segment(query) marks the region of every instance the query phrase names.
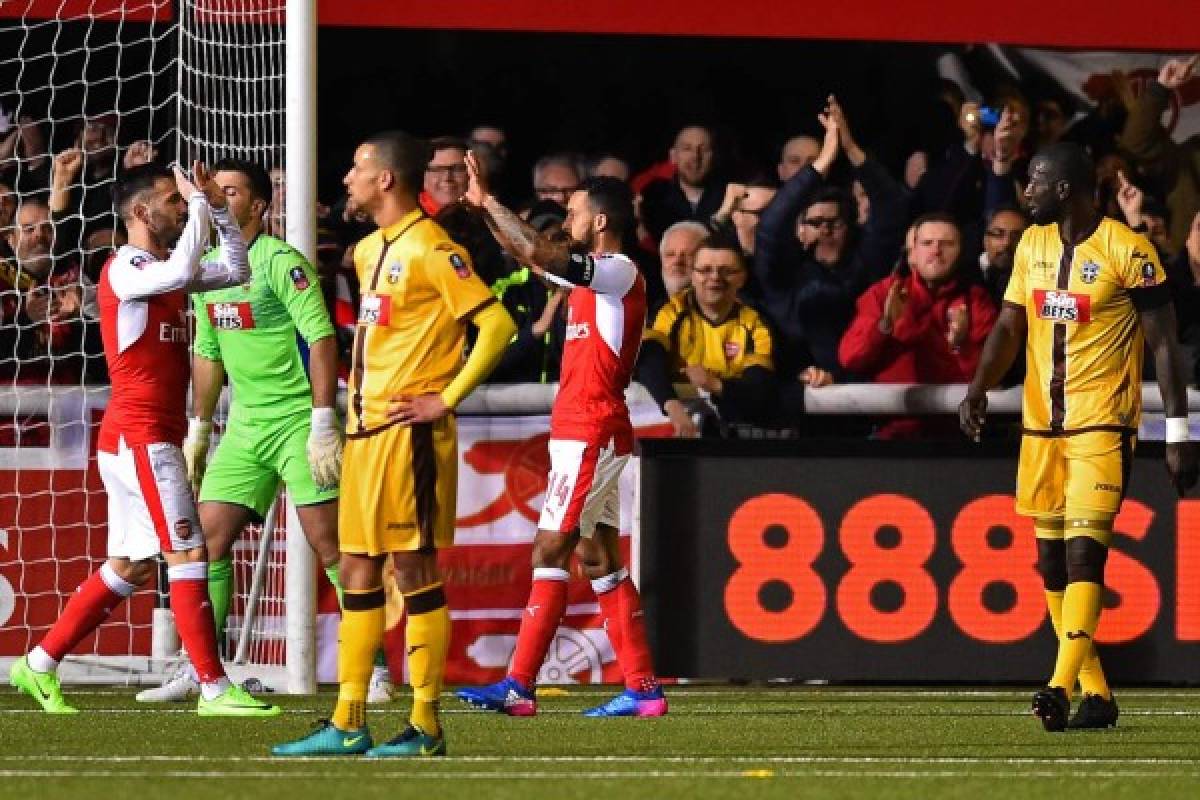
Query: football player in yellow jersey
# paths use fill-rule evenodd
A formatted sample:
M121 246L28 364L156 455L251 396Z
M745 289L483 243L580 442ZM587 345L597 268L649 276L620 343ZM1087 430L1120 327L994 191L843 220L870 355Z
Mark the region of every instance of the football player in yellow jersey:
M1026 376L1023 399L1023 435L1017 480L1016 511L1033 518L1048 607L1059 642L1055 668L1046 688L1035 693L1031 709L1047 731L1115 726L1118 712L1092 643L1102 607L1104 570L1113 521L1123 499L1140 417L1143 337L1153 355L1167 420L1166 465L1180 496L1197 482L1196 456L1188 438L1186 380L1181 370L1174 311L1162 268L1148 240L1100 213L1093 204L1095 173L1091 161L1077 144L1060 143L1039 151L1030 164L1026 196L1034 223L1021 238L1000 316L985 345L982 360L960 407L960 422L966 435L979 439L987 406L986 391L998 384L1026 340ZM1078 679L1084 695L1076 714L1070 717L1070 701Z
M398 130L373 136L356 149L353 165L344 180L352 205L370 215L379 228L356 245L354 256L362 296L353 352L339 518L340 577L344 593L339 639L339 697L331 720L306 737L273 747L275 756L364 755L372 757L445 755L446 747L437 712L450 634L450 620L437 563L437 549L453 544L457 457L454 407L490 374L516 330L510 317L473 270L469 257L416 202L429 158L428 144ZM406 644L414 701L408 727L391 741L374 746L366 724L365 703L374 655L384 633L383 565L390 556L407 613ZM468 322L478 328L478 337L465 364L463 357Z

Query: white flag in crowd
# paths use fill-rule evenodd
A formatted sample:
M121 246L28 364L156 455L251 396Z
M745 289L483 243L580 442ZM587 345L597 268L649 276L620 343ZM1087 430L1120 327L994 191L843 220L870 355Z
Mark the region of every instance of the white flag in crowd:
M1011 52L1020 60L1042 71L1063 87L1064 91L1084 106L1091 106L1113 90L1112 71L1119 70L1127 76L1135 95L1139 95L1147 84L1156 78L1163 64L1172 57L1186 58L1192 54L1175 55L1159 53L1087 51L1076 52L1023 48L993 48L993 53L1012 68L1004 53ZM1200 75L1195 75L1170 95L1163 123L1178 142L1200 133Z

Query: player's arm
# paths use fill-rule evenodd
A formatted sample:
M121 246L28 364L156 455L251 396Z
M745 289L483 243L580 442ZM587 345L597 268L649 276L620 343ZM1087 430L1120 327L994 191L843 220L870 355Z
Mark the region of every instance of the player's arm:
M553 239L542 235L517 215L498 201L490 192L487 177L474 153L469 151L465 158L468 171L468 189L460 200L467 206L482 212L487 225L500 246L520 263L551 275L563 277L571 256L567 238Z
M406 424L430 422L452 413L460 402L487 378L499 363L506 347L518 329L503 305L493 299L483 304L465 318L478 329L475 342L466 361L450 383L439 393L411 396L395 396L388 408L389 419Z
M282 246L271 257L266 273L270 288L287 312L297 330L309 346L309 380L312 396L311 422L306 452L313 480L320 488L336 487L340 477L344 444L341 425L336 414L338 351L335 333L315 269L302 254L290 247Z
M176 182L188 205L188 221L168 260L157 264L135 264L115 261L110 271L110 282L116 296L122 300L135 300L182 289L193 291L237 285L248 279L250 272L249 263L239 229L229 214L224 195L208 175L201 163L195 162L193 169L199 189L176 167ZM215 222L221 241L222 259L202 264L201 258L208 245L209 229Z
M1162 398L1167 426L1166 464L1172 481L1181 497L1197 483L1197 464L1194 446L1188 440L1188 410L1185 372L1182 368L1182 354L1176 338L1176 319L1169 291L1164 283L1152 288L1133 292L1145 338L1154 359L1156 375ZM1152 300L1138 295L1156 295Z
M344 447L341 427L338 421L336 412L337 366L338 362L337 341L331 330L330 335L310 343L309 376L312 392L311 426L306 450L310 468L314 481L319 487L333 487L339 482Z
M185 288L191 292L204 291L240 285L250 278L251 270L247 249L238 225L225 206L218 207L214 206L211 210L211 217L218 236L219 246L215 258L200 262L196 270Z
M998 385L1020 352L1027 330L1027 324L1025 307L1006 301L985 343L979 365L968 387L966 396L960 405L960 427L967 436L978 441L985 421L987 405L987 391Z
M194 491L198 492L203 479L210 442L213 416L226 378L218 339L214 328L207 314L203 297L193 297L195 316L195 338L193 344L192 385L192 414L189 419L188 432L182 447L189 477Z

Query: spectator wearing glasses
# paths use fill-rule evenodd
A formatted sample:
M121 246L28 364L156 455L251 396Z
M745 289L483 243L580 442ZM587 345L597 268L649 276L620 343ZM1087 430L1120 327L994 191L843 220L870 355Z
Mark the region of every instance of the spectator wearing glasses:
M638 380L645 385L674 426L676 436L689 437L698 434L690 413L674 389L674 383L689 384L715 408L721 426L733 423L761 424L773 407L774 372L773 339L765 322L755 310L739 301L738 294L748 278L747 266L735 239L716 235L699 244L689 288L673 297L657 314L652 327L647 333L639 360Z
M1000 306L1011 275L1016 248L1029 223L1026 215L1018 206L1011 205L994 208L987 217L983 239L983 246L978 261L984 284L995 305Z
M455 242L467 250L476 270L485 283L489 284L508 272L504 257L482 218L467 211L459 202L467 187L467 169L465 161L467 142L455 137L443 136L430 139L431 157L424 174L423 187L418 199L421 207L441 225Z
M576 158L570 154L561 153L544 156L535 163L532 174L535 200L551 200L565 207L580 184L580 174Z
M679 131L668 154L670 164L674 169L674 177L670 179L657 179L647 184L642 190L641 214L645 226L653 241L658 242L666 229L676 222L687 219L695 220L707 224L723 203L726 183L718 175L713 133L705 126L689 125Z
M776 360L785 415L794 415L800 407L799 384L818 385L850 377L838 359L838 345L854 314L855 301L864 289L883 276L894 262L902 241L906 211L903 190L881 165L870 159L855 140L837 99L831 95L819 119L826 132L818 158L785 183L759 217L753 268L763 299L763 307L779 335ZM870 216L861 229L854 225L850 198L844 190L825 183L839 155L844 152L870 200ZM804 231L803 242L795 234L798 214Z

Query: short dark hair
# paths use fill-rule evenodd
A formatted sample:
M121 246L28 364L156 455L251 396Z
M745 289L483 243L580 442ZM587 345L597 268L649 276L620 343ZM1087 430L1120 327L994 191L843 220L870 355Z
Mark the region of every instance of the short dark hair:
M214 164L209 171L213 174L222 171L238 172L246 178L252 193L258 199L270 204L273 194L273 184L269 174L265 168L256 162L238 158L222 158Z
M579 189L586 192L589 206L594 213L605 213L609 228L615 236L624 237L633 232L635 223L632 191L628 184L615 178L604 176L596 176L585 179Z
M433 138L429 142L429 157L431 160L438 151L450 149L458 149L466 153L469 149L467 141L459 137L451 136L441 136Z
M1002 203L988 210L985 222L989 228L1000 213L1013 213L1019 215L1027 226L1029 222L1028 213L1022 208L1014 203Z
M913 228L914 234L922 226L926 224L937 223L945 224L954 228L958 235L960 240L962 239L962 230L960 225L953 215L947 212L937 211L925 213L917 217L913 222L911 226Z
M1095 166L1082 146L1073 142L1057 142L1038 151L1034 158L1044 160L1050 167L1053 180L1065 180L1071 185L1071 194L1092 197L1095 189Z
M810 207L819 203L833 203L837 205L839 218L849 225L856 219L856 214L852 213L850 204L851 200L847 192L838 187L828 186L819 189L810 197L803 209L802 213L806 213Z
M425 170L430 160L431 151L427 142L403 131L391 130L378 133L368 138L364 143L374 147L379 161L382 167L391 171L405 190L415 196L422 189Z
M697 248L697 252L706 249L732 252L735 256L739 265L743 270L747 270L748 266L746 257L736 236L728 230L719 229L708 236L700 242Z
M168 167L154 163L146 163L123 171L117 177L113 187L112 194L114 207L120 217L125 220L130 219L130 207L137 198L147 191L152 189L159 180L164 178L175 182L174 174Z

